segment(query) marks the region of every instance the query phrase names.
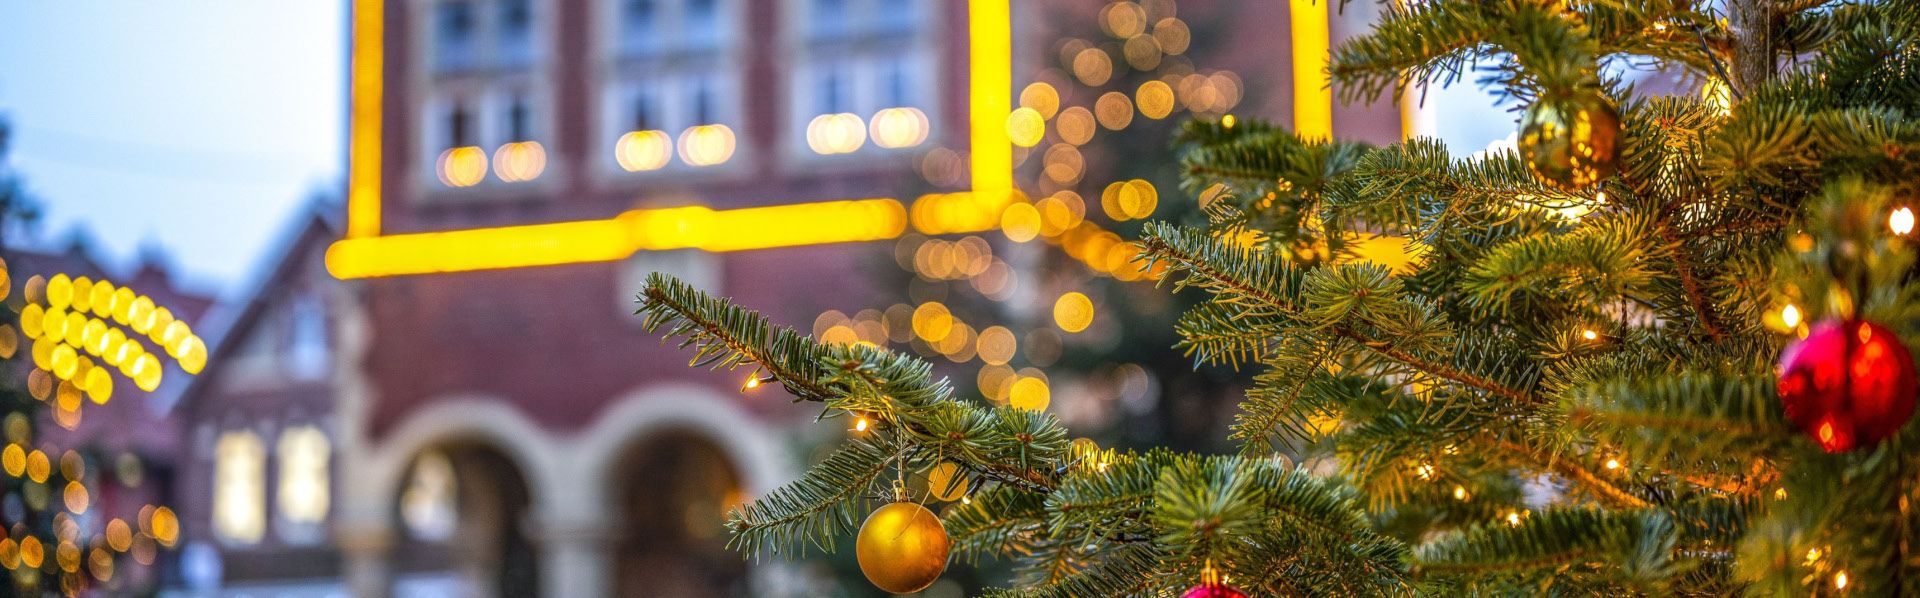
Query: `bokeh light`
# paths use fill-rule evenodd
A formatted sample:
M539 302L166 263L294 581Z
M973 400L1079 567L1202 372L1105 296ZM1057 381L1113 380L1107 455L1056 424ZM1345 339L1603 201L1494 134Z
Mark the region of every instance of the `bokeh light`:
M1134 109L1131 101L1126 94L1116 91L1112 91L1104 94L1096 100L1094 112L1100 124L1110 130L1122 130L1131 123Z
M1033 204L1023 203L1016 203L1008 206L1002 215L1001 228L1005 236L1009 239L1016 242L1025 242L1034 239L1041 231L1041 215Z
M879 110L873 117L870 125L872 138L876 146L891 149L906 148L916 146L925 141L929 134L929 120L926 114L917 108L909 107L896 107Z
M1090 299L1085 295L1079 292L1069 292L1060 296L1054 304L1052 313L1055 324L1064 331L1075 333L1083 331L1091 324L1094 314L1094 307Z
M465 146L448 149L442 152L437 160L436 171L442 184L451 187L470 187L482 181L487 171L487 154L481 147ZM93 298L96 309L104 303L110 303L112 288L108 285L107 290L109 301L103 301L98 287Z
M1058 92L1052 85L1043 81L1037 81L1025 87L1019 95L1019 106L1035 109L1044 119L1054 118L1059 109L1060 99Z
M616 143L615 152L616 161L621 168L629 172L649 171L663 168L673 157L673 142L670 135L663 131L653 130L627 132L622 135Z
M1072 62L1072 69L1076 78L1086 85L1096 87L1106 84L1112 75L1112 59L1103 49L1088 47L1079 51L1075 56Z
M866 125L858 115L850 113L820 114L809 122L806 132L807 143L814 152L824 155L851 153L863 146L866 140Z
M1151 119L1158 119L1165 118L1173 111L1176 101L1175 94L1171 86L1160 80L1152 80L1144 83L1139 87L1135 94L1136 102L1142 114Z
M1038 144L1044 136L1045 130L1045 120L1037 109L1027 107L1021 107L1010 112L1006 120L1006 131L1011 142L1019 147L1032 147Z
M542 174L547 162L547 157L544 147L537 141L523 141L504 144L497 148L493 156L496 177L505 182L518 182L531 181Z
M1092 112L1085 107L1075 106L1063 110L1058 116L1055 123L1056 129L1062 141L1074 145L1083 145L1090 142L1096 130L1096 120Z
M735 135L731 128L717 123L690 127L682 132L678 142L679 154L682 161L692 166L711 166L724 163L730 159L735 151L736 141Z

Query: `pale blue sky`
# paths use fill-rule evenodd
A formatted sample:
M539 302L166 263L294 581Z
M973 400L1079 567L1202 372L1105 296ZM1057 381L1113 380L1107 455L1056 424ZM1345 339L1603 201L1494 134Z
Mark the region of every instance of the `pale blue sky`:
M0 109L14 124L12 163L47 212L41 236L62 242L78 222L86 225L110 262L127 265L143 244L162 244L191 279L221 291L254 267L315 189L335 189L342 172L345 12L342 0L101 0L44 2L36 0L0 3Z

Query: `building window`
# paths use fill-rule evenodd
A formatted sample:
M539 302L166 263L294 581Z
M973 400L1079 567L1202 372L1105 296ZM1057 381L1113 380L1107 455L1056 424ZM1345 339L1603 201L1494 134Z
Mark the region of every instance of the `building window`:
M265 501L265 454L261 438L251 431L234 431L221 434L217 440L214 453L213 524L216 536L229 544L244 545L257 543L264 534L266 524Z
M729 5L723 0L624 0L619 3L617 26L617 51L623 56L642 57L657 53L693 50L708 51L719 49L731 40L734 25Z
M456 103L449 111L447 117L447 147L452 148L469 146L478 144L472 124L472 116L467 106L463 103Z
M740 3L729 0L621 0L607 4L607 20L612 22L608 84L601 98L599 133L612 158L602 164L629 172L653 171L675 164L698 167L727 163L736 149L735 120L740 115L738 38Z
M453 465L446 455L437 451L423 453L416 461L400 500L400 512L402 520L411 537L429 541L443 541L451 538L457 527L456 479Z
M530 0L501 0L499 7L499 35L498 46L501 66L511 68L524 67L531 64L533 55L533 13Z
M623 6L621 20L620 51L625 54L633 54L649 52L658 47L658 39L661 34L658 30L661 12L658 0L626 0Z
M444 72L453 72L466 70L475 66L475 55L477 51L476 32L477 28L473 4L463 0L441 2L435 7L434 28L434 55L436 68Z
M927 20L926 0L805 0L808 14L805 30L798 41L798 63L816 65L798 70L791 80L790 121L803 130L789 138L803 142L813 153L825 155L917 147L928 138L933 90L927 88L937 79L929 73L936 68L938 43ZM864 143L870 132L873 143Z
M685 23L689 46L708 48L717 45L725 33L721 28L719 0L685 0Z
M327 335L327 316L321 301L313 297L304 297L292 305L289 340L286 352L287 371L293 378L301 380L322 380L328 375L330 363Z
M528 140L532 138L530 109L524 97L515 96L510 102L506 114L506 120L507 142Z
M816 38L828 38L839 37L847 32L850 17L847 13L847 4L850 0L810 0L811 5L810 16L810 33Z
M631 131L645 131L661 129L664 125L664 120L660 113L660 103L651 90L643 89L633 93Z
M330 504L330 440L317 426L306 425L289 428L281 434L276 447L276 456L279 468L278 475L277 498L280 520L292 524L289 528L316 529L326 518ZM312 537L306 534L298 534L304 540Z

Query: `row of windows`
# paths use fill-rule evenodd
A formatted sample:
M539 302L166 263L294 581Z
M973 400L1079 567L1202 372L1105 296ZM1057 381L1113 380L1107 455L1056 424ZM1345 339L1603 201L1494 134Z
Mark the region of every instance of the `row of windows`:
M282 541L292 544L311 544L324 540L324 523L330 506L330 441L322 430L314 426L298 426L283 430L276 442L273 457L276 461L278 478L275 490L276 528ZM260 435L247 429L221 433L214 445L213 512L212 522L215 534L221 541L231 545L252 545L265 538L268 524L267 493L267 450Z
M432 52L435 69L442 74L456 74L481 69L517 69L532 65L535 49L535 21L540 17L532 0L442 0L433 7ZM726 0L607 0L615 4L612 50L624 57L646 57L669 52L696 52L717 49L730 44L741 27L741 11ZM927 0L797 0L793 3L806 12L804 37L812 42L896 36L910 37L923 30L927 19Z
M613 62L595 109L594 138L604 170L651 171L674 164L709 166L728 162L733 156L747 95L763 83L747 80L737 54L738 0L614 0L619 11L617 49L623 56L641 55L665 47L706 52L663 61ZM929 137L937 61L934 45L923 39L928 0L789 0L811 13L786 76L788 105L784 111L790 152L828 155L915 147ZM492 179L504 182L535 180L544 168L552 118L551 96L527 81L539 79L530 72L509 75L487 84L464 79L439 83L427 107L421 161L432 164L443 187L468 187ZM505 0L448 0L439 9L457 13L483 12L479 6L506 6ZM460 43L436 43L436 48L452 50L480 36L461 28L457 34L438 30L434 35Z
M533 31L534 19L532 0L494 0L484 3L473 0L449 0L436 5L433 17L434 67L445 74L485 68L521 68L532 65L535 47Z

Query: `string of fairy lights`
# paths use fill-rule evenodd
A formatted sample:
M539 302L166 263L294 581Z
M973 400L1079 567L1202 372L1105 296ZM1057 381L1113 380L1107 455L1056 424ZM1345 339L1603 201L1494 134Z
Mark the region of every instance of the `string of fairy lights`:
M0 297L18 312L16 324L0 325L0 359L14 359L20 352L22 336L30 342L26 389L31 397L48 405L53 422L66 429L78 429L84 403L107 404L123 382L148 393L159 388L166 375L163 355L190 376L204 369L208 357L206 343L169 309L131 288L108 281L60 274L28 277L15 297L7 263L0 259ZM124 487L138 487L144 476L139 458L126 452L111 460L113 467L94 467L81 451L36 444L33 424L27 412L8 412L0 429L7 443L0 450L0 469L6 476L0 514L10 523L0 528L0 562L20 589L54 590L73 596L98 583L111 583L123 555L144 567L155 563L159 549L173 547L180 539L179 518L169 507L146 503L131 519L89 512L101 508L94 486L110 480ZM50 511L49 527L41 531L28 524Z

